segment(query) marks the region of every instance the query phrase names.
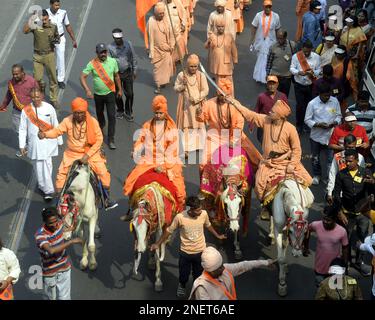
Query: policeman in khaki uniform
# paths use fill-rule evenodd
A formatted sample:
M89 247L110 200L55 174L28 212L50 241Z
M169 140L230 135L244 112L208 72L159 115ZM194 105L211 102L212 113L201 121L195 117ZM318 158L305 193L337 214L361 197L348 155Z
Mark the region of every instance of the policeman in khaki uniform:
M43 9L41 20L41 22L36 14L32 15L28 22L24 25L23 32L26 34L32 32L34 36L34 53L33 57L34 71L34 78L39 84L43 93L46 86L44 82L43 83L44 68L46 69L49 81L50 95L50 103L56 108L58 108L57 101L58 90L56 70L56 65L54 49L55 45L60 42L60 35L59 37L57 26L50 22L48 12Z
M315 300L363 300L362 293L357 280L349 276L345 275L346 268L343 259L339 258L335 258L330 265L329 273L331 276L322 281L315 296Z

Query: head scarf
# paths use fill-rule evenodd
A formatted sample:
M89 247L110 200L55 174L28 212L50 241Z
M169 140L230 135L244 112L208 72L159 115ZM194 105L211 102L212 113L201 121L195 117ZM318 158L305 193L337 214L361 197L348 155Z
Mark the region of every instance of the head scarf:
M219 81L218 85L221 90L227 95L232 95L233 93L233 85L231 80L227 78L220 78Z
M215 4L215 8L216 7L220 6L225 7L227 0L216 0L214 6Z
M218 250L217 251L214 247L208 246L210 247L206 247L202 253L201 258L201 264L205 271L210 272L212 272L216 270L222 266L223 260L221 255Z
M289 106L285 101L281 100L277 100L273 107L272 106L272 111L276 113L282 118L286 118L291 114L291 110Z
M84 99L80 97L78 97L73 100L72 99L71 106L72 112L85 112L86 114L87 137L87 143L91 146L95 144L96 142L96 137L93 120L89 112L88 111L88 102Z
M155 14L163 12L165 12L165 6L164 2L157 2L154 7L154 12Z
M173 119L172 119L168 113L168 109L167 100L163 95L159 95L155 96L152 102L152 106L153 112L161 112L165 114L166 115L167 125L170 128L176 128L176 125Z
M191 54L187 59L187 65L189 66L193 64L194 65L198 65L200 62L198 55L194 54Z

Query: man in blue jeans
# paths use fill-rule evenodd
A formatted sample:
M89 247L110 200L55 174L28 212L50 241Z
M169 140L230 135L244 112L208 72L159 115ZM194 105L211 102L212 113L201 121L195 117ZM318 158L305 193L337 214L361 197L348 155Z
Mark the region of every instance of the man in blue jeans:
M310 101L307 107L305 117L305 123L311 130L310 135L311 151L312 155L313 185L319 185L322 174L322 169L320 159L320 153L323 152L326 154L327 162L327 178L333 157L333 151L328 146L329 141L333 127L337 125L341 120L341 114L339 101L335 97L331 96L331 89L329 85L323 82L319 87L319 96Z

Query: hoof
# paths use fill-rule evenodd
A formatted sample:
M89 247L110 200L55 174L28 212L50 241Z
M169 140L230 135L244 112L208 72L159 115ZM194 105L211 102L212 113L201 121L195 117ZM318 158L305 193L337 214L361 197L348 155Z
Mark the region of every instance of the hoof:
M237 260L241 260L243 257L242 251L240 250L236 250L234 254L235 255L235 259Z
M278 295L281 297L285 297L287 294L287 285L285 284L283 285L279 284L278 287Z
M90 271L95 271L97 268L97 263L96 262L94 263L90 263L89 268Z
M80 269L83 271L87 269L88 263L86 262L82 262L81 260L80 265Z
M155 291L158 292L162 292L163 290L163 285L160 281L160 283L155 283L154 288Z

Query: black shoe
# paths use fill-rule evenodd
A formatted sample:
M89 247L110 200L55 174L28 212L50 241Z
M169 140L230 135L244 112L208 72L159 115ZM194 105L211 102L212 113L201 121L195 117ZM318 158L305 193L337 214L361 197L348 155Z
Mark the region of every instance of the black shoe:
M112 141L110 141L108 145L109 145L109 149L114 150L116 149L116 146L114 142Z
M125 114L125 119L130 122L134 122L134 118L133 115L129 115L125 113L124 116Z
M61 89L65 89L65 83L63 82L58 82L58 87Z
M105 211L108 211L117 207L118 205L118 203L114 201L112 201L109 199L108 198L105 202Z
M119 119L123 119L124 117L124 113L122 112L117 112L116 114L116 118Z

